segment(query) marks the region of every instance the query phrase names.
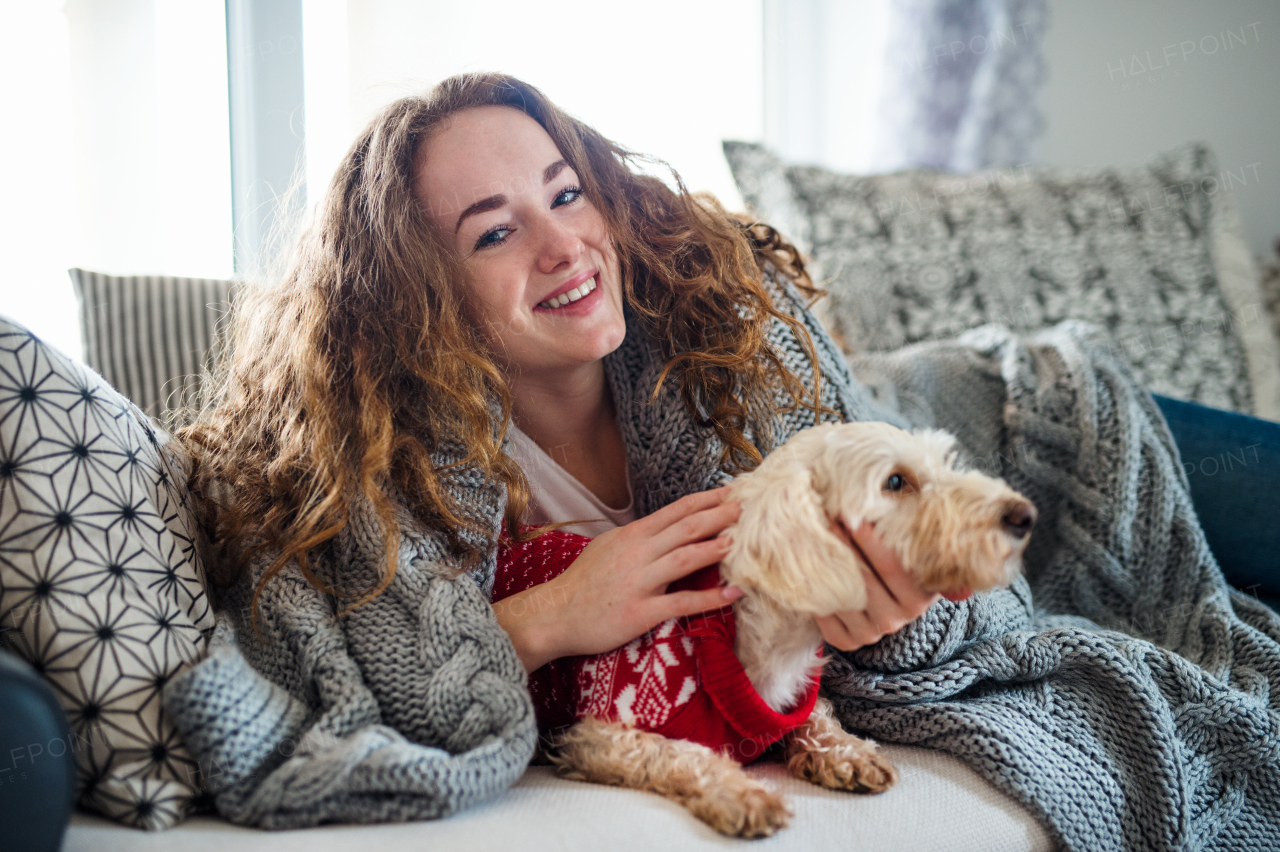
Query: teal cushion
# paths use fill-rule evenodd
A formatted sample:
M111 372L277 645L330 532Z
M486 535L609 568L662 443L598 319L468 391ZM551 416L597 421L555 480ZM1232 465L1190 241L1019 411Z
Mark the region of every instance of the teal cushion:
M50 688L30 667L11 654L0 651L0 826L4 827L4 847L32 852L57 852L67 825L74 797L76 775L72 740L65 716Z

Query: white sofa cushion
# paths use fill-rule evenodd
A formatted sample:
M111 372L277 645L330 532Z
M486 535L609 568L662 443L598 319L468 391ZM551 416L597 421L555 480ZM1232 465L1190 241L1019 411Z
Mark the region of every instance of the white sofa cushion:
M337 826L295 831L269 832L241 828L211 817L197 817L164 834L145 834L87 815L75 815L62 852L171 852L212 852L231 848L241 852L347 852L354 849L400 852L431 850L608 850L614 852L745 848L742 841L721 837L678 805L653 794L559 779L546 766L534 766L498 799L439 821L373 826ZM795 812L790 826L770 839L750 842L751 849L804 850L893 850L897 852L1038 852L1055 848L1052 839L1028 811L949 755L909 746L881 745L900 770L900 782L885 794L870 796L827 790L790 777L781 764L757 763L747 770L784 793Z

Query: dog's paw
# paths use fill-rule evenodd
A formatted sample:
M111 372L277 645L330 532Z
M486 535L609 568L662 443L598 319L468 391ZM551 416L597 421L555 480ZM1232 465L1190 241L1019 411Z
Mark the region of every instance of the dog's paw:
M760 783L754 782L736 788L731 785L711 790L684 803L692 813L715 830L729 836L752 838L769 836L788 825L792 812L782 798Z
M897 770L888 758L878 753L874 744L851 736L849 741L791 755L787 766L794 776L825 787L864 793L880 793L892 787L898 780Z

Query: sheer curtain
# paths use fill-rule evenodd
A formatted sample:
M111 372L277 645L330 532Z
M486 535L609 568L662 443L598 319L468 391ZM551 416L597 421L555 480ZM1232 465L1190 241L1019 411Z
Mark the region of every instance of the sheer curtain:
M868 173L922 167L959 171L1034 161L1043 121L1038 95L1044 78L1043 38L1048 18L1044 0L788 0L764 0L765 141L789 161L814 163L845 171Z
M998 165L1030 162L1044 122L1037 98L1044 77L1043 38L1046 21L1045 0L900 0L892 5L886 36L886 62L876 123L878 134L868 168L877 172L924 166L960 172Z

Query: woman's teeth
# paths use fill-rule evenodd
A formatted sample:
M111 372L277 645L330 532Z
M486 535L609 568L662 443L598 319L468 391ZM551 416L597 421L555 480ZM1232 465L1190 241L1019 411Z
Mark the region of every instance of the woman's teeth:
M584 297L596 289L596 279L593 277L578 287L561 294L557 297L545 301L538 304L541 308L553 309L578 300Z

